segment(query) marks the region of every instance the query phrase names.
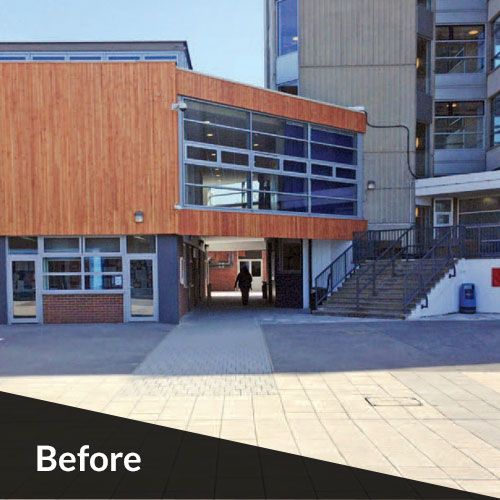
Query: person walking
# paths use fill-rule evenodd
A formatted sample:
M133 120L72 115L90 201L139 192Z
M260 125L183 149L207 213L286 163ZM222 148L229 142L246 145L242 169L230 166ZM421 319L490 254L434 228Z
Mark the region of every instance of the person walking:
M242 300L242 305L248 305L249 299L249 293L251 289L251 284L253 279L246 265L241 268L240 272L237 276L235 283L235 288L239 288L241 292Z

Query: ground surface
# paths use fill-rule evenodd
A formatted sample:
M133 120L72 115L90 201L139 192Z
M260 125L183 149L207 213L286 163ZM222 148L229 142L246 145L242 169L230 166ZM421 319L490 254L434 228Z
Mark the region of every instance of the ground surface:
M448 318L435 321L357 321L327 318L258 307L240 308L236 297L221 304L215 302L212 308L189 314L177 328L154 324L99 326L30 326L0 327L0 390L141 420L355 466L487 494L500 496L500 321Z

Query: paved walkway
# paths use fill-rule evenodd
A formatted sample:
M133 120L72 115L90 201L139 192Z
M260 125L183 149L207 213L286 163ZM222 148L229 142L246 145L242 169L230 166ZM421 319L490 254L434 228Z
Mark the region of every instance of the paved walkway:
M469 490L500 497L500 379L497 350L500 324L496 321L469 323L469 328L476 328L476 340L483 343L473 361L450 357L446 366L426 360L425 351L434 348L418 343L418 331L432 327L442 354L456 348L457 323L411 322L357 322L316 318L295 312L266 309L237 311L217 307L215 311L199 311L186 317L182 324L158 338L153 347L144 350L143 360L126 374L110 370L109 374L28 374L0 377L0 389L159 424L383 472ZM386 337L383 350L372 351L375 357L382 352L408 361L407 366L370 365L361 348L370 332ZM343 365L317 366L313 363L325 349L344 348L347 341L352 347L352 370ZM288 352L291 360L311 360L310 370L299 370L284 364L283 354L275 346ZM138 336L157 332L158 325L133 325ZM10 329L0 329L0 339ZM310 342L303 344L304 336L309 335ZM453 332L454 338L446 336L446 332ZM45 337L50 343L50 329Z

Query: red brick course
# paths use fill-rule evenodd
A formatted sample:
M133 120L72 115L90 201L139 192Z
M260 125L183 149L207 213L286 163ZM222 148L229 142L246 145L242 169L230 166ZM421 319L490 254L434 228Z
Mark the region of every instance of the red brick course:
M50 324L73 323L121 323L124 321L123 300L123 294L66 294L62 295L43 295L44 323Z

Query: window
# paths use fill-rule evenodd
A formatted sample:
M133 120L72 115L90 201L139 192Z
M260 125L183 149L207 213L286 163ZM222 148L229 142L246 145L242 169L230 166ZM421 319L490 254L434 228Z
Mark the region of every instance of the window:
M493 98L491 105L491 112L492 122L491 129L492 133L491 138L491 145L492 147L500 145L500 94Z
M14 254L36 254L38 251L38 241L37 237L9 237L8 244L9 249L9 253Z
M476 73L484 71L485 65L485 30L483 25L470 25L464 26L452 25L436 26L436 41L435 48L436 52L435 56L436 60L435 69L436 74L472 73Z
M435 102L435 149L479 149L484 148L484 103L481 101L467 101L463 102Z
M81 258L44 258L43 261L44 283L44 290L76 290L81 289Z
M185 99L187 109L183 115L184 137L184 204L222 209L283 211L328 215L357 216L357 186L358 178L357 135L349 132L286 119L281 117L229 108L224 106ZM314 178L332 182L329 189L320 189L317 182L309 182Z
M500 224L500 196L484 196L486 197L467 199L460 199L459 204L459 220L460 224L467 225L492 224Z
M53 253L68 252L66 253L79 252L80 250L80 242L79 238L44 238L44 251L47 253Z
M302 273L302 245L301 241L291 240L286 240L281 242L280 243L280 250L279 254L280 258L280 268L282 272L287 273Z
M430 75L429 66L430 57L429 56L429 52L430 42L423 38L419 37L417 41L417 57L416 61L417 81L417 88L420 92L427 93L429 92L429 79Z
M120 238L104 238L85 238L85 252L110 253L116 253L120 252Z
M279 56L285 55L289 53L296 52L298 48L298 0L277 0L277 39L278 37L277 51Z
M115 237L94 237L44 238L43 242L42 269L44 290L56 292L67 291L90 291L123 290L123 260L121 255L122 241L127 243L127 252L132 253L154 253L156 249L156 240L154 236L142 236L138 235L125 238Z
M136 235L134 236L127 236L127 253L156 253L156 236L148 236Z
M453 201L450 197L445 199L434 199L434 227L445 227L453 225Z
M294 81L288 82L277 86L277 90L281 92L293 95L298 95L298 82L299 81L295 80Z
M417 121L416 128L416 172L417 177L422 178L427 177L429 173L428 170L428 125Z
M492 31L493 43L492 41L493 59L493 68L495 69L500 66L500 17L497 17L493 23Z

